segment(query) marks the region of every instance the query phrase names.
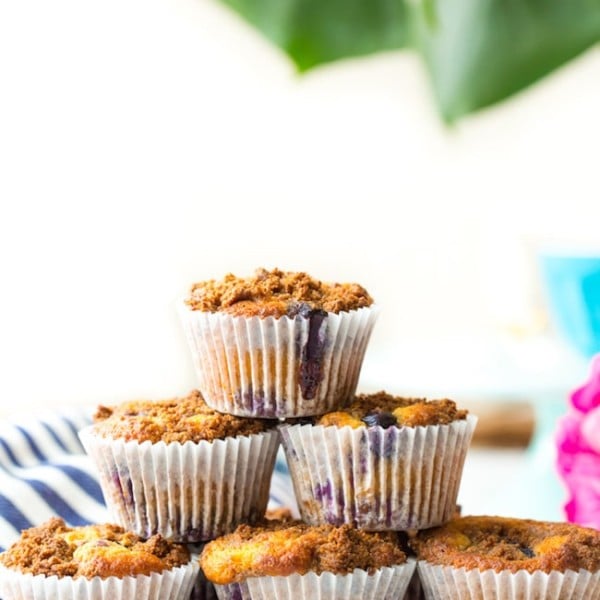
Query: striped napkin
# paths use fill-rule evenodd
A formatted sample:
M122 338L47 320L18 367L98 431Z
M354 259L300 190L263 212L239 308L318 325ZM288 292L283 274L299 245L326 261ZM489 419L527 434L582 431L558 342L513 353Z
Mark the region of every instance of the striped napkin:
M91 423L92 409L71 410L61 412L50 412L23 419L0 423L0 551L5 549L20 536L21 530L41 523L53 516L60 516L71 526L110 522L110 517L105 505L94 467L91 461L85 454L76 432ZM285 459L281 451L278 455L271 486L270 507L285 506L295 509L296 505Z

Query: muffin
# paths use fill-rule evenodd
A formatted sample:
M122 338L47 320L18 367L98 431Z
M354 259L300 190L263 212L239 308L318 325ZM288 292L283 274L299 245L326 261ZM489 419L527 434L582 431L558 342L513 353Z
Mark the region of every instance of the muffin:
M210 280L192 284L188 297L180 304L180 315L190 347L201 390L208 404L219 411L240 416L267 418L281 418L322 414L345 404L354 393L367 344L378 312L366 290L358 284L324 283L301 272L258 269L253 277L242 278L229 274L221 280Z
M240 525L235 532L208 543L202 552L200 563L206 577L213 582L219 599L236 599L295 600L299 598L343 599L358 598L365 599L402 598L414 571L415 561L408 561L393 533L373 533L357 530L348 525L338 527L330 525L313 526L297 521L270 521L258 526Z
M20 539L0 555L0 594L4 600L28 599L33 600L72 600L83 598L106 600L159 598L166 600L188 600L199 566L191 558L186 546L170 543L157 534L145 541L115 525L93 525L71 528L62 519L53 518L43 524L23 531Z
M95 424L80 431L81 441L98 468L100 484L107 504L115 521L146 539L157 532L169 540L193 543L210 539L231 531L241 522L253 522L263 517L269 497L269 488L279 442L275 422L261 419L243 419L218 413L205 404L200 393L196 389L185 397L159 401L143 401L127 402L115 407L100 407L95 416Z
M472 516L455 519L441 527L419 533L409 542L417 554L419 574L427 600L445 597L466 600L535 598L539 600L591 600L600 598L600 532L571 524L516 519L503 517Z
M442 524L453 516L464 462L477 419L458 409L452 400L431 400L397 397L384 392L373 394L356 396L348 407L310 420L280 426L282 441L302 519L311 524L337 524L348 523L367 530L400 530L421 529Z
M218 598L213 584L206 578L202 569L199 569L199 574L190 596L190 600L215 600ZM277 520L281 522L293 520L291 509L282 506L280 507L266 509L265 520ZM189 546L193 558L197 562L205 544L193 545Z

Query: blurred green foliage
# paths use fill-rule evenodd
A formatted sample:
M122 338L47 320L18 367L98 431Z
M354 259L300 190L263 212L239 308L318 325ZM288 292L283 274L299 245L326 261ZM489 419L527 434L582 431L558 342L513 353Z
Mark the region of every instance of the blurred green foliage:
M421 55L429 73L440 114L448 122L500 101L531 84L600 41L600 0L221 0L240 14L289 55L301 72L327 62L394 49L411 49Z

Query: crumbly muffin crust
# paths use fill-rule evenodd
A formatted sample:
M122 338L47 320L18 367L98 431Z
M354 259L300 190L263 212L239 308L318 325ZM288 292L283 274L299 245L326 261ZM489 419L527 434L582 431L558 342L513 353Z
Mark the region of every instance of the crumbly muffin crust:
M207 406L198 390L192 390L186 397L157 401L138 401L128 402L112 407L100 406L94 416L96 433L104 437L155 443L162 441L166 443L176 442L183 443L187 441L198 442L202 440L211 441L228 437L257 434L275 426L276 422L271 420L242 418L218 412Z
M466 419L467 411L457 409L455 402L449 399L433 400L428 400L421 398L408 398L396 396L381 391L376 393L367 395L357 395L349 406L341 410L325 414L315 420L315 424L326 426L349 426L353 428L373 426L378 425L386 428L391 426L408 427L449 424L455 421Z
M374 301L362 286L352 283L324 283L303 272L286 272L276 269L269 271L260 267L252 277L242 278L229 273L221 280L210 280L192 284L186 303L191 309L207 312L223 312L237 316L281 317L310 316L311 312L318 310L336 313L353 310L371 305Z
M444 526L419 532L410 542L419 559L438 565L448 565L459 568L516 572L522 569L532 573L539 570L547 573L554 570L563 572L569 569L576 571L583 569L593 572L600 569L600 532L572 524L485 516L455 518Z
M145 575L181 566L189 562L190 556L186 547L168 542L159 535L154 535L146 541L116 525L105 524L70 528L59 518L52 518L44 524L23 531L20 539L0 556L0 561L5 567L24 573L47 576L92 578L96 576L103 578L111 576L119 577Z
M399 547L394 533L376 533L359 530L348 525L336 526L331 525L311 526L298 521L288 522L271 521L259 526L240 525L234 532L208 543L203 550L200 562L207 579L217 584L228 584L242 581L250 577L289 575L293 573L304 574L310 571L321 573L325 571L341 574L351 573L355 568L366 570L371 573L380 568L406 563L406 556Z

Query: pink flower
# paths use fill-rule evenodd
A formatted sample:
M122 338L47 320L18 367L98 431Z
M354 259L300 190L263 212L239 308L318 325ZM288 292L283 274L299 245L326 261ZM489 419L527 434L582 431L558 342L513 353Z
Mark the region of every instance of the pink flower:
M571 408L566 416L559 420L556 438L558 452L557 463L558 471L566 485L570 497L565 506L565 511L569 521L600 529L600 353L592 361L590 378L586 383L571 394Z

